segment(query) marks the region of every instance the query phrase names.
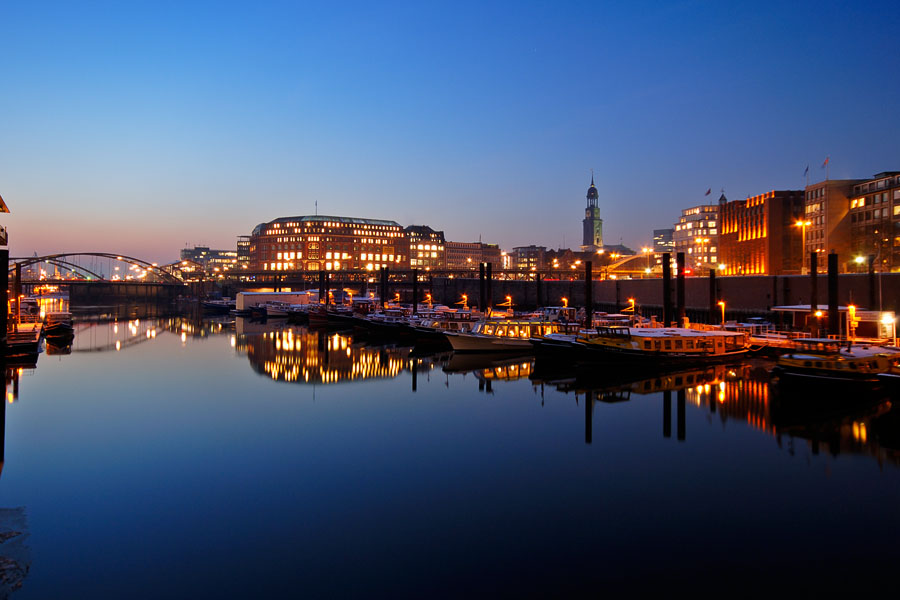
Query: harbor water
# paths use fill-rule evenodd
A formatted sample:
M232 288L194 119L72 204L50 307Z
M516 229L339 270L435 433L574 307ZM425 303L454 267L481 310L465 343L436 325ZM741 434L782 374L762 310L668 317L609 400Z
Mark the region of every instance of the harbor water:
M757 591L862 589L891 579L900 514L900 418L888 398L819 403L814 397L784 398L768 380L768 364L748 362L643 379L606 373L573 373L523 357L487 357L435 354L351 332L306 329L278 320L111 315L81 318L71 347L48 348L35 366L7 367L4 453L0 486L0 526L16 534L2 544L5 591L15 598L495 597L596 596L613 591L717 590L728 594Z

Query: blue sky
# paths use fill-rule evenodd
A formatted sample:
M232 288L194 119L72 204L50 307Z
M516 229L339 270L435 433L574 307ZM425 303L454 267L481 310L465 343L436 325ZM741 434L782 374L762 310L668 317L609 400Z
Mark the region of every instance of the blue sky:
M807 163L813 180L824 178L821 162L831 156L831 178L866 177L883 170L900 170L900 128L895 112L900 103L900 9L891 2L696 2L394 3L0 3L0 82L0 192L13 212L0 220L10 228L12 255L85 250L120 252L158 261L173 260L185 243L229 247L258 223L286 215L327 214L393 219L403 224L430 224L453 240L574 247L579 244L585 192L594 168L607 243L647 244L652 229L671 226L683 208L714 198L722 187L730 198L801 187Z

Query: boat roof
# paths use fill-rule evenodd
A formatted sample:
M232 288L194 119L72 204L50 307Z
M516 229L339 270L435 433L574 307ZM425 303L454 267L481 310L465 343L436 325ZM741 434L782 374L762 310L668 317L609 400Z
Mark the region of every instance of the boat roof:
M633 327L628 328L630 335L638 337L657 337L661 338L670 337L730 337L743 336L744 334L740 332L717 330L701 330L681 328L661 328L645 327L643 328ZM625 327L610 329L626 329Z

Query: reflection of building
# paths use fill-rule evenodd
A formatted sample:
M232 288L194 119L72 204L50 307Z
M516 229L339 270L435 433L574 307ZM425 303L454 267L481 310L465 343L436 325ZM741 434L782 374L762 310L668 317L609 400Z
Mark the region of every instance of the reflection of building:
M879 271L900 271L900 172L881 172L868 181L860 182L853 186L849 207L850 242L849 255L866 257L873 256Z
M405 228L409 243L409 259L410 267L434 269L443 267L445 262L445 239L443 231L435 231L431 227L423 225L412 225Z
M365 347L354 344L349 336L312 331L302 328L264 332L260 335L240 336L236 347L241 351L245 351L252 366L257 371L279 381L305 383L322 383L326 384L365 379L396 377L406 365L410 348Z
M210 271L216 269L223 270L228 270L236 268L238 263L238 254L237 250L218 250L207 247L199 246L192 248L186 248L181 250L180 254L181 260L189 260L201 265L205 270Z
M725 275L763 275L800 274L802 265L801 244L801 232L795 224L804 210L804 192L799 190L772 191L742 200L721 203L719 217L720 224L718 260Z
M250 236L250 269L257 271L375 270L384 267L405 269L409 267L408 242L402 226L393 221L319 215L308 216L285 217L257 225Z
M591 184L586 194L587 204L583 221L583 242L581 248L582 252L595 252L603 248L602 226L603 222L599 215L599 208L598 204L599 198L598 190L595 186L592 174Z
M501 252L498 245L478 242L446 242L446 269L477 269L480 262L491 263L494 269L499 269L502 265Z
M682 210L679 222L675 224L673 238L675 252L685 253L687 267L697 268L707 265L715 265L718 261L718 229L717 224L719 207L715 205L701 205ZM727 201L723 193L718 202Z

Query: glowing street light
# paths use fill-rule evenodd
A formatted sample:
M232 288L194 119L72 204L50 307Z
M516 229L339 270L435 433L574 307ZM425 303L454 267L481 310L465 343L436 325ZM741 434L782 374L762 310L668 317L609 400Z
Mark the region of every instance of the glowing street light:
M719 305L721 309L722 321L722 328L724 328L725 324L725 302L720 300L717 304Z

